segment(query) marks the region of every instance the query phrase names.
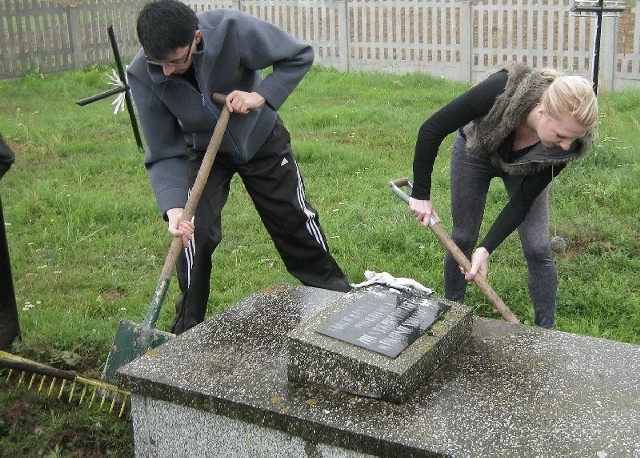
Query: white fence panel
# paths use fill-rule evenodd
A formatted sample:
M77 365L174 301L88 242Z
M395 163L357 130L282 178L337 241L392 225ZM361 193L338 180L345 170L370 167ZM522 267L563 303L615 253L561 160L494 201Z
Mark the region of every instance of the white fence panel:
M218 8L236 8L273 23L314 47L316 62L344 71L423 72L434 76L466 82L475 82L500 63L510 60L522 61L536 68L550 66L566 72L592 77L596 16L575 16L570 12L571 0L201 0L182 0L197 12ZM75 6L62 6L54 0L0 0L0 78L16 77L31 71L58 71L90 65L113 63L106 27L113 24L123 59L131 58L139 46L135 34L135 19L140 8L148 0L79 0L73 2ZM624 12L623 21L616 17L604 17L602 23L599 82L603 89L614 90L629 86L640 87L640 5L635 1L630 10Z

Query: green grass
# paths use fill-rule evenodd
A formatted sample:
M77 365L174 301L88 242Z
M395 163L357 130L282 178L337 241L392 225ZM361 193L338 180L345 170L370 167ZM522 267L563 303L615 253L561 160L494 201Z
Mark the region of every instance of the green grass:
M14 351L32 359L98 377L121 317L142 322L170 243L165 223L160 219L126 113L114 115L107 99L80 108L74 101L107 90L107 68L91 68L81 71L43 76L35 73L17 81L0 82L0 130L17 154L16 164L0 183L22 333ZM430 232L414 223L403 204L386 189L388 180L411 175L414 142L419 126L432 113L468 86L420 75L345 74L315 67L280 111L292 135L309 198L319 212L332 251L352 282L362 282L364 270L387 271L396 276L411 277L442 294L443 249ZM557 257L559 275L558 330L640 344L640 289L635 275L640 271L640 227L638 223L640 166L637 138L640 116L640 90L600 95L602 113L594 150L587 158L568 167L551 186L551 231L567 241L567 253ZM12 455L81 456L93 446L73 441L59 441L62 425L77 425L89 437L96 436L95 423L102 425L93 456L126 456L132 454L131 433L125 422L63 404L38 401L37 397L3 389L0 401L0 449ZM225 238L216 253L208 316L220 312L267 285L280 282L297 283L284 268L240 181L235 180L223 218ZM517 237L511 236L492 256L489 281L513 312L526 323L533 321L525 265ZM445 227L449 230L449 137L445 142L435 165L433 198ZM466 303L481 317L500 318L478 291L470 286ZM22 423L33 431L32 417L41 434L30 434L18 426L8 426L7 415L19 406L36 404ZM491 188L483 233L504 204L505 195L500 183ZM176 287L173 282L157 327L166 329L172 318Z

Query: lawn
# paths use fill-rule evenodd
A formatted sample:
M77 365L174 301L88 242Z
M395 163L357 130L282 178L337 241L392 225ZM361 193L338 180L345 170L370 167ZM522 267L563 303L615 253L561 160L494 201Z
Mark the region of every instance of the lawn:
M98 378L121 317L140 323L149 305L170 242L165 223L160 219L126 113L113 114L108 99L80 107L75 101L108 89L107 68L92 67L84 70L52 75L31 74L19 80L0 82L0 131L17 154L16 164L0 183L22 335L12 351L40 362ZM412 278L442 294L443 248L431 233L414 222L405 207L387 188L388 180L410 176L417 129L428 116L468 86L418 74L394 75L371 73L345 74L315 66L280 112L291 133L309 198L319 212L333 254L353 283L363 281L365 269ZM561 331L640 344L640 290L636 276L640 269L640 193L640 147L637 140L640 117L640 90L600 94L601 114L594 149L588 157L566 168L551 186L551 234L564 237L567 250L556 257L559 275L558 327ZM94 409L85 409L36 395L27 389L3 387L0 396L0 449L13 456L131 456L131 423ZM208 317L221 312L251 294L274 283L298 283L286 271L240 181L235 179L223 217L224 239L216 253ZM527 289L526 267L517 237L512 236L492 255L489 283L524 324L531 325L533 315ZM433 199L447 231L451 231L448 205L449 153L452 138L445 140L434 171ZM501 319L481 293L470 286L466 302L478 316ZM505 203L505 194L501 183L492 185L482 234ZM177 290L173 282L157 326L165 331L171 320Z

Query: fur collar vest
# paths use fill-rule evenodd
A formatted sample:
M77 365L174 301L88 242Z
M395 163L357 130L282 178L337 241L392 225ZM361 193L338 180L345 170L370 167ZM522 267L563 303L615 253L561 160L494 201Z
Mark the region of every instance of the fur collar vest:
M470 122L463 130L466 137L466 150L468 155L490 159L495 166L512 175L527 175L534 174L556 164L563 164L586 155L591 145L592 138L590 131L584 138L574 142L569 151L565 151L558 147L548 148L539 143L514 161L509 159L508 155L500 154L502 145L538 102L551 81L544 77L540 72L532 70L524 64L515 63L502 68L509 73L504 92L497 97L490 111L483 117Z

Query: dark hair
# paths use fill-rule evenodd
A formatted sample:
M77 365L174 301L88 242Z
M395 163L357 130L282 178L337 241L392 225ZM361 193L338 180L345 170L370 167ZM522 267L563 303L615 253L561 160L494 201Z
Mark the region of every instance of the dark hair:
M185 4L177 0L157 0L146 4L139 13L137 20L137 30L138 38L147 56L154 59L161 59L175 50L189 45L193 39L197 26L198 20L195 12Z

